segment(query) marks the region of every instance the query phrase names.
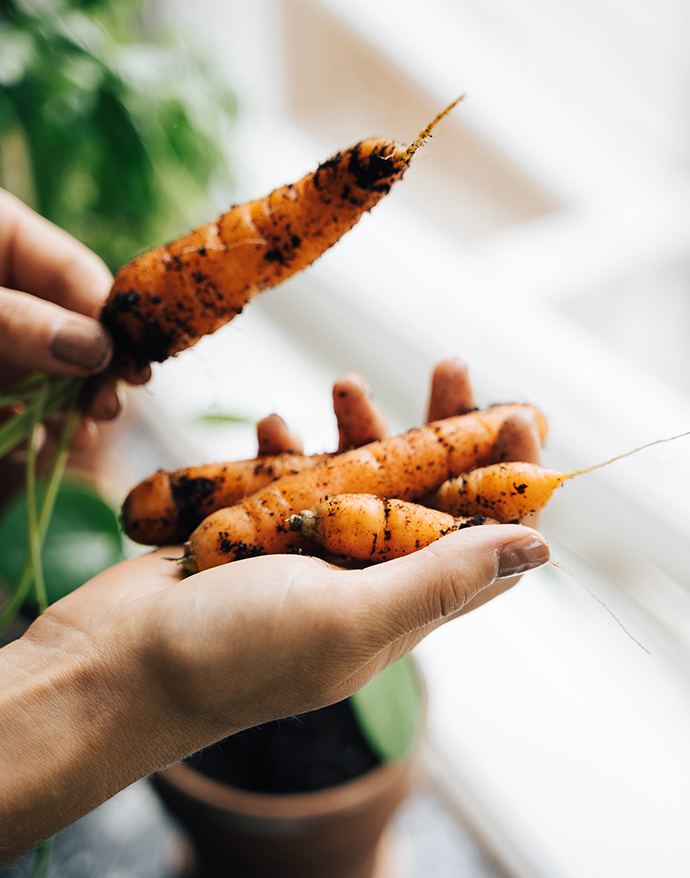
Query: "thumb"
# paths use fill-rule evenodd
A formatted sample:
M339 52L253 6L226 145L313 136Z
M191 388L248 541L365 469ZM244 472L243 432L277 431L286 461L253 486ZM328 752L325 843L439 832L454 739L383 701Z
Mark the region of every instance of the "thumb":
M549 560L549 548L541 534L530 528L519 525L485 525L449 534L426 548L405 557L361 571L357 604L366 615L369 627L378 625L380 630L371 634L378 638L381 648L412 635L413 643L405 643L406 651L436 627L456 615L484 590L495 583L504 582L506 590L512 584L511 579L531 569L541 566Z

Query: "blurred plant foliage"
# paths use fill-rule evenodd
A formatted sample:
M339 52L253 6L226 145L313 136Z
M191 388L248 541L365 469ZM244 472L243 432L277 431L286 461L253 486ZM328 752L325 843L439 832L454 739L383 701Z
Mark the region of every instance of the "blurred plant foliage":
M208 216L208 188L213 181L229 188L230 180L227 145L235 107L234 96L221 75L179 36L157 36L155 42L145 40L141 6L138 0L0 0L0 185L21 197L47 218L85 242L114 270L141 250L175 237Z

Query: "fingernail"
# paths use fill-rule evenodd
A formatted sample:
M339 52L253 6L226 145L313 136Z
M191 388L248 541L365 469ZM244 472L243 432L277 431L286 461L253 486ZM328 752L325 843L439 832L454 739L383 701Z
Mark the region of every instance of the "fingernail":
M549 560L550 554L548 546L538 538L530 536L511 542L498 549L497 579L518 575L542 565Z
M89 371L94 371L107 363L111 350L111 341L105 330L98 325L79 320L67 320L58 330L51 345L51 352L54 357L62 362L77 366Z

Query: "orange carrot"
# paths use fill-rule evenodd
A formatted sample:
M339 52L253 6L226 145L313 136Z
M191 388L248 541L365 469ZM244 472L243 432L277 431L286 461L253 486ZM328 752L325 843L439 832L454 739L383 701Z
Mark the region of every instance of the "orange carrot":
M148 545L166 545L185 541L204 518L214 511L231 505L259 488L284 475L297 473L315 466L328 455L306 455L286 453L278 455L227 463L200 465L172 471L159 471L148 477L131 489L122 505L121 520L123 530L129 538L138 543Z
M483 517L460 518L414 503L367 494L339 494L321 499L308 510L304 510L288 519L290 529L321 546L330 553L362 561L381 562L404 556L425 547L450 532L483 524L488 520Z
M651 442L598 464L567 473L545 468L533 463L515 462L499 463L477 468L445 482L428 502L431 507L453 515L489 515L503 523L513 522L544 508L557 488L571 478L588 473L652 446L679 438L675 436Z
M445 481L477 464L489 463L492 458L493 445L502 423L521 404L508 404L446 419L413 429L400 436L385 439L330 457L316 466L301 473L283 476L229 508L220 510L207 517L192 534L187 545L183 565L188 572L209 568L237 559L261 554L297 551L302 544L301 536L287 528L286 521L293 514L310 507L324 496L343 493L364 493L413 501L432 493ZM532 413L543 441L546 433L546 418L533 406L524 406Z
M413 155L440 119L458 103L457 99L432 122L409 147L379 137L365 140L329 159L296 183L280 187L266 197L233 207L225 214L173 242L144 253L119 270L100 318L112 333L119 353L141 367L152 361L161 361L188 347L234 318L253 296L304 269L332 246L387 194L393 184L402 177Z
M431 507L453 515L481 514L490 515L501 522L513 522L544 508L554 491L570 475L547 469L536 464L519 462L505 462L477 468L445 482L428 502Z

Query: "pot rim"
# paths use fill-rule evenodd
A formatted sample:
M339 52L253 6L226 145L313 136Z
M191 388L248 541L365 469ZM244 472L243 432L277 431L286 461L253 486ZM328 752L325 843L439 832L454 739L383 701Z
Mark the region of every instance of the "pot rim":
M264 793L245 790L219 782L180 762L170 766L158 774L161 779L189 796L220 809L240 812L248 816L297 819L321 816L359 809L363 801L370 801L385 795L392 785L403 782L413 772L415 756L401 761L383 763L358 778L329 788L308 792L284 794L280 793Z

